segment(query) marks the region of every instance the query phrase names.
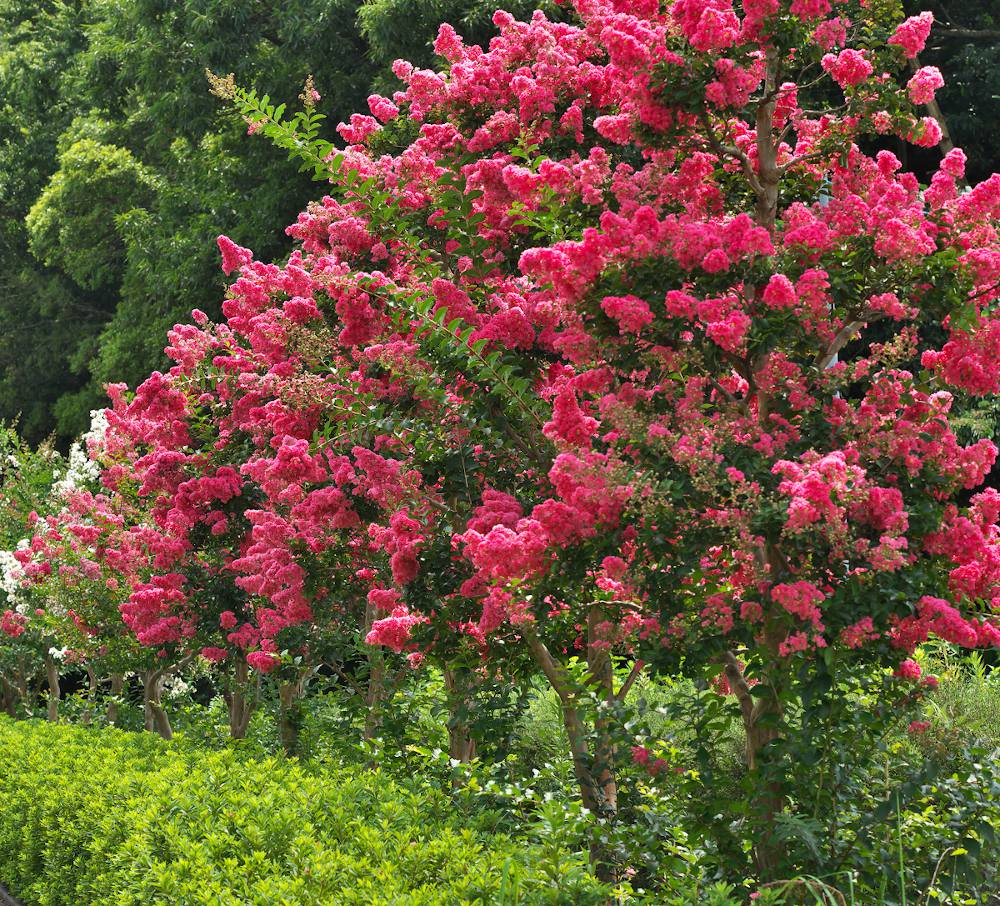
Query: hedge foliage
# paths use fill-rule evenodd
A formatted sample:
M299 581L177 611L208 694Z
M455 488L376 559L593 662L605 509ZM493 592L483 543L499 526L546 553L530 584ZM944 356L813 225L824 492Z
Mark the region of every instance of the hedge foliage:
M537 903L582 904L603 902L606 895L587 873L581 857L550 847L534 849L459 819L444 794L426 788L404 787L376 771L309 771L292 761L243 759L238 752L193 750L163 743L149 735L0 720L0 880L28 906L240 904L365 904L380 904Z

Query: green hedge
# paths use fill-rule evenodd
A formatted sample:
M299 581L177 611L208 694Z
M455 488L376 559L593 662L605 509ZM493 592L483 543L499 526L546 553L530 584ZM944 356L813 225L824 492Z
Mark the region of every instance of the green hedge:
M544 853L456 817L447 797L430 789L404 787L375 771L311 771L279 759L252 761L232 751L191 751L147 735L10 721L0 718L0 881L27 906L238 904L324 904L413 904L600 903L606 899L578 856L546 846Z

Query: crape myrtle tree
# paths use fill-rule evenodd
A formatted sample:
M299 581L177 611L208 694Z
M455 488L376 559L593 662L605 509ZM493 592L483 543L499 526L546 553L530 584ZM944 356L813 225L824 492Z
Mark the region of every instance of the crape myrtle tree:
M113 695L124 692L125 672L137 672L142 682L146 727L169 739L174 731L161 699L165 681L187 669L198 656L215 665L217 684L228 703L231 736L243 737L258 701L259 682L251 676L246 656L234 657L226 639L245 609L245 595L229 580L226 570L233 544L217 526L225 519L202 525L191 515L202 490L201 476L182 476L182 456L148 458L144 455L155 434L145 402L160 389L152 378L138 390L130 410L121 404L120 387L111 387L113 407L102 413L102 432L90 444L91 463L98 467L102 488L67 487L61 506L41 521L27 549L16 553L25 587L53 602L64 596L76 602L73 610L59 609L73 618L62 626L73 637L67 643L77 658L85 659L92 680L110 674ZM207 485L220 506L235 498L233 470L216 470ZM190 474L204 457L191 457ZM140 409L147 418L131 418ZM162 427L155 437L164 440Z
M0 669L5 691L4 709L12 715L34 706L35 688L46 683L49 692L48 715L50 720L59 719L60 677L65 667L88 674L88 706L83 716L88 722L93 716L99 684L110 672L112 696L123 692L124 671L137 669L144 651L131 637L121 619L119 604L128 596L121 568L105 569L100 562L101 538L125 524L120 502L94 496L101 467L96 455L105 427L103 410L98 410L90 431L71 447L68 457L63 457L46 444L34 451L10 429L3 434L6 452L1 493L5 550L1 556L5 598L3 650ZM117 705L110 704L108 717L113 724L117 718Z
M17 559L18 548L28 545L35 511L45 507L63 462L62 457L47 444L34 451L18 435L14 427L3 424L0 428L0 536L3 548L0 552L0 572L3 598L0 605L0 709L12 717L33 707L38 695L52 675L48 667L54 666L49 650L53 640L42 631L37 619L41 610L37 599L22 588L20 568ZM56 716L58 705L58 696L53 693L50 714Z
M543 676L558 696L582 803L602 822L593 849L603 875L614 875L609 833L627 796L618 781L648 773L712 804L693 824L734 866L749 852L764 880L808 864L783 831L804 807L819 815L834 798L846 729L874 748L883 725L928 686L909 654L930 635L967 647L996 646L997 492L972 494L996 458L990 441L961 447L948 422L954 397L997 393L1000 176L960 192L965 156L953 150L925 188L887 151L866 155L869 140L890 135L933 148L940 127L922 110L942 80L934 68L909 70L932 24L929 16L901 19L884 5L819 1L579 2L566 23L495 15L500 34L487 49L467 46L446 26L436 42L443 72L395 65L405 88L339 127L346 150L319 138L318 96L309 84L297 115L215 76L213 89L332 188L287 230L300 246L284 264L265 264L224 236L218 241L231 282L218 324L201 314L170 334L171 369L116 397L104 449L119 457L102 478L110 494L135 494L153 519L121 533L147 548L121 611L156 651L244 658L257 671L295 676L322 655L325 634L367 651L366 705L381 709L405 666L441 663L455 702L453 753L471 755L462 702L493 677ZM653 743L631 749L623 700L641 672L682 673L732 694L706 706L698 764L667 764ZM712 750L724 745L718 712L738 714L746 740L746 778L725 802L710 788ZM205 573L243 594L239 609L218 611L237 591L209 594ZM807 790L789 767L817 765Z
M334 426L309 439L313 457L350 447L355 467L375 452L422 489L418 501L366 491L383 512L368 527L388 556L390 572L372 575L370 597L387 611L367 640L419 656L458 644L505 670L530 661L559 695L583 802L609 819L617 810L616 749L610 715L643 665L720 680L744 722L749 782L744 839L763 878L781 873L785 850L777 828L792 803L791 742L804 743L808 764L823 756L820 728L844 722L863 700L875 719L914 697L920 670L907 655L930 634L966 647L995 646L997 492L986 489L961 508L954 500L981 483L997 452L988 440L962 448L947 422L954 395L995 395L998 324L992 314L1000 272L996 229L1000 176L961 192L965 155L953 150L925 188L887 150L869 157L858 144L894 135L923 148L939 144L939 124L923 110L943 80L935 68L910 69L933 23L928 13L901 22L891 8L821 0L679 3L577 3L578 24L496 17L502 35L483 51L443 28L435 49L450 65L441 73L396 64L407 89L340 126L346 152L316 138L317 116L308 110L287 123L267 101L219 79L215 90L236 99L244 116L339 187L289 230L304 246L294 265L313 275L311 293L252 294L235 286L228 308L262 351L299 322L324 340L321 370L342 385L320 419ZM295 554L294 525L273 542L275 558ZM262 267L230 247L230 262L252 278ZM316 374L317 359L299 353L292 368ZM935 324L946 328L943 344L928 340ZM642 746L634 758L657 769Z

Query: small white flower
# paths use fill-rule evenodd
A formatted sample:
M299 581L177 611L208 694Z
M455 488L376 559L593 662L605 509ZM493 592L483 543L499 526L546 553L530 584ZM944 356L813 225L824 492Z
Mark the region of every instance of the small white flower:
M22 588L21 583L24 574L12 551L0 551L0 593L6 596L8 604L18 606L18 600L22 597L21 592Z
M100 464L93 458L101 450L108 427L107 408L91 411L91 425L88 431L72 444L68 459L68 465L65 475L60 478L61 473L57 470L53 472L53 484L52 493L56 498L65 497L79 487L95 481L99 478L101 470Z

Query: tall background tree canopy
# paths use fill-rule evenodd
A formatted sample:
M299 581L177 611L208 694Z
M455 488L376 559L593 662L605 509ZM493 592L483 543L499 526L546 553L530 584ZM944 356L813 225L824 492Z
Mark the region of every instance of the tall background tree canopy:
M289 243L277 225L289 223L314 191L308 177L267 143L249 141L209 94L204 71L233 72L241 84L260 84L276 99L292 102L310 73L323 96L323 110L334 122L361 108L372 89L392 85L391 62L399 57L430 64L432 41L442 21L457 22L472 41L489 41L493 3L477 0L289 0L280 4L239 0L0 0L0 419L18 419L23 436L35 443L54 431L62 441L86 428L90 409L103 404L105 382L136 383L162 363L165 331L197 307L215 315L221 298L215 238L221 231L250 247L265 260L281 257ZM518 0L505 6L525 16L536 3Z

